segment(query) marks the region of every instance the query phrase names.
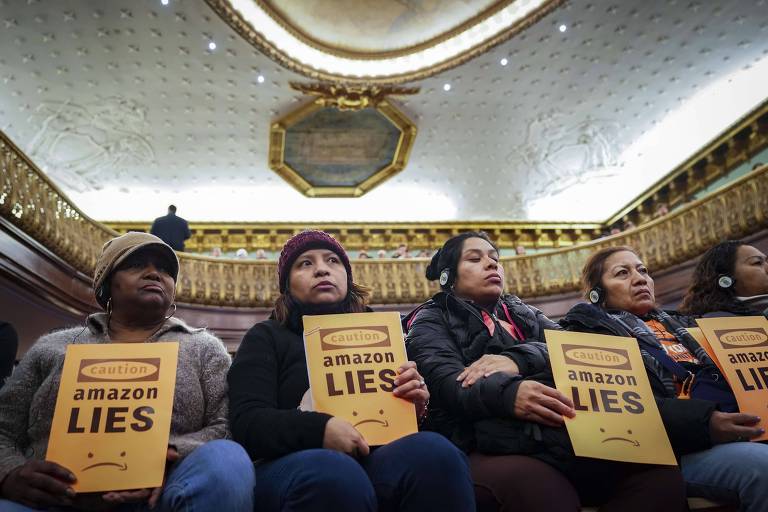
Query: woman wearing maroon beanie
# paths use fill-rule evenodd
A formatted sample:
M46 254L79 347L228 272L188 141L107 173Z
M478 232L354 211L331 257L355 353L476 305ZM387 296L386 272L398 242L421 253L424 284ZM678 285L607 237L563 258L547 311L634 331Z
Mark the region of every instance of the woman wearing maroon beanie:
M358 511L388 510L409 511L438 510L463 512L474 509L473 488L465 456L442 436L427 431L414 434L377 448L370 448L357 430L345 420L322 413L304 410L302 400L309 388L303 340L303 315L367 312L368 290L352 281L352 270L346 252L334 238L322 231L305 231L290 239L281 252L278 264L280 295L270 318L253 326L244 337L229 373L230 425L235 440L241 443L256 462L255 507L261 511L353 510ZM413 361L401 366L393 394L415 403L418 415L423 416L429 394Z

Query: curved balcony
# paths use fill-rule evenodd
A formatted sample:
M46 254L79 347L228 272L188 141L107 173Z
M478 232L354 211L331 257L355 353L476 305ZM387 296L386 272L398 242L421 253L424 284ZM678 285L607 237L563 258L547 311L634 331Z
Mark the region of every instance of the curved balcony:
M578 288L580 270L588 255L596 249L613 245L630 245L640 252L651 269L658 271L695 257L720 240L740 237L766 229L766 212L768 208L768 167L764 166L731 183L709 196L693 202L663 217L626 232L586 243L535 255L501 258L506 274L506 288L528 298L573 292ZM116 232L82 213L4 134L0 139L0 216L86 276L90 276L101 247ZM189 304L259 308L269 307L278 294L275 261L222 260L180 253L181 269L176 301ZM436 285L424 278L425 259L378 259L353 261L354 279L373 288L373 304L411 304L421 302L437 290Z

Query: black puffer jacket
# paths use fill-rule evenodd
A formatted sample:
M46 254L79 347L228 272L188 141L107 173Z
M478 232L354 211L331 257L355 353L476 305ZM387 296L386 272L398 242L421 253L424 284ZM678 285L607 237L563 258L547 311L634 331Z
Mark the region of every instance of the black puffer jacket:
M486 432L497 427L485 420L508 420L514 424L514 404L519 383L528 378L552 385L552 380L544 334L545 329L562 330L559 326L547 318L541 311L525 304L516 296L506 295L501 298L491 319L493 331L484 323L481 309L472 303L458 298L451 294L441 292L407 316L404 322L407 332L406 344L410 360L414 360L427 383L431 394L429 418L427 428L440 432L466 451L477 449L476 428L479 424ZM499 354L512 358L520 369L521 375L513 376L496 373L475 382L472 386L465 388L455 379L464 369L485 354ZM540 441L542 437L541 428L529 422L517 421L512 433L535 437ZM504 307L524 336L525 340L516 340L499 325L498 318L506 318ZM509 439L508 446L499 452L515 453L518 441ZM570 448L565 436L566 451ZM521 450L528 451L535 449L528 447Z
M663 421L673 448L676 454L681 455L710 448L712 445L709 434L709 421L712 414L716 409L716 404L707 400L687 399L677 399L674 393L671 378L666 371L643 347L643 343L656 342L654 337L653 340L638 339L646 370ZM609 315L604 309L592 304L581 303L574 306L559 323L567 330L628 337L636 337ZM682 325L690 324L688 317L672 314L675 320ZM692 347L687 347L701 359L707 356Z

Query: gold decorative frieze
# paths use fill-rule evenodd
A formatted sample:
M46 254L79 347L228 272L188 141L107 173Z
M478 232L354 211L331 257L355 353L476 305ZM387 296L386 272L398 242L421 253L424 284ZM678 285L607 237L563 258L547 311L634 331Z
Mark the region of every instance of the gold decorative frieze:
M335 107L341 110L359 110L371 107L375 107L381 103L389 96L401 96L418 94L420 87L380 86L362 86L327 83L311 83L289 82L293 89L308 95L316 96L321 104L326 107Z
M310 227L327 231L339 240L350 253L362 250L394 249L401 244L406 244L410 250L433 250L438 248L450 237L465 231L487 231L502 249L514 249L521 247L527 250L555 249L588 242L600 236L602 225L595 223L589 224L510 222L441 222L419 223L315 223L310 225L304 223L205 223L191 222L190 227L193 236L184 244L188 252L205 253L217 248L226 253L233 253L242 247L250 253L259 249L277 253L290 237ZM151 225L146 222L110 222L105 225L121 233L129 231L148 231Z

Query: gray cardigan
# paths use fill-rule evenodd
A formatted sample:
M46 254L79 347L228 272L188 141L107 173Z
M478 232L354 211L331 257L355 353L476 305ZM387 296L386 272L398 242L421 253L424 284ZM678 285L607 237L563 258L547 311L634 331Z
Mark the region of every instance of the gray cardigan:
M42 337L31 347L0 391L0 483L11 470L31 459L44 459L67 345L71 343L89 344L109 343L105 313L97 313L88 317L85 328L78 327L55 331ZM170 318L149 341L179 341L180 345L169 444L174 445L182 458L207 441L228 437L226 376L231 360L222 342L204 329L191 328L179 319Z

